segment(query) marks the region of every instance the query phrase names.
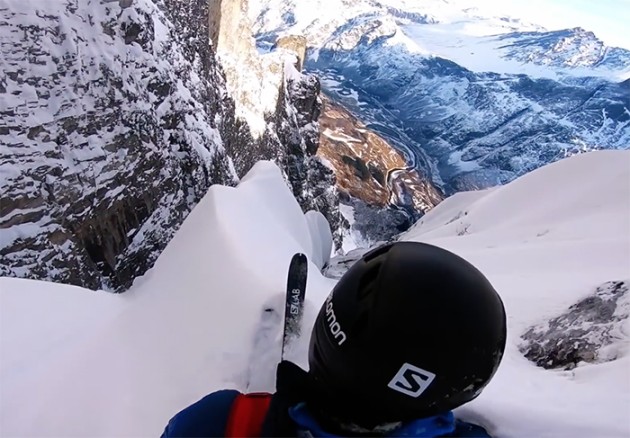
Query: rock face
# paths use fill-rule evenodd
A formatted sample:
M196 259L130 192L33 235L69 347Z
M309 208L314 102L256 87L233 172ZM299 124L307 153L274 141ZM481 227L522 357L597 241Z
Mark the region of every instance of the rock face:
M3 186L0 213L3 238L0 251L3 274L45 279L97 288L119 289L128 286L134 276L146 270L179 224L212 183L234 184L236 177L223 147L239 137L226 135L228 127L234 123L221 74L209 48L202 48L203 30L181 27L181 33L175 33L177 15L168 20L168 1L160 7L145 1L123 8L117 3L90 5L85 2L63 4L37 3L35 13L4 9L0 12L6 25L2 48L3 70L6 75L3 97L2 118L6 124L1 137Z
M603 362L617 359L621 348L628 343L628 334L623 331L630 315L629 281L610 281L599 286L592 295L573 305L563 314L545 323L532 327L521 336L524 342L519 348L526 357L542 367L551 369L556 368L572 369L581 362Z
M338 210L338 197L332 172L324 166L316 156L319 144L318 131L318 118L321 112L320 83L316 76L300 74L305 59L307 42L305 37L297 35L279 37L271 53L258 54L254 40L249 33L252 26L247 16L248 0L210 0L210 34L226 76L226 86L235 100L237 118L248 123L252 137L256 140L246 148L238 146L226 150L233 159L238 176L244 175L257 160L264 159L274 160L285 170L288 181L299 203L305 211L314 210L321 212L330 223L336 249L340 248L344 230L347 226Z
M349 226L339 210L339 196L334 172L325 165L317 154L320 144L320 129L318 121L321 113L322 103L319 96L320 90L319 79L311 74L288 79L283 98L287 101L279 113L279 119L271 122L270 126L277 127L277 136L281 143L287 145L288 151L284 164L289 182L298 201L304 211L314 210L323 214L329 222L333 235L333 240L336 251L341 248L344 235ZM293 126L299 127L297 133Z
M306 57L307 45L307 40L305 36L299 35L291 35L287 36L282 36L278 39L272 49L285 49L295 53L297 57L297 61L295 66L298 71L302 71L304 66L304 62Z
M312 131L317 129L319 83L313 78L295 74L292 82L285 82L283 63L276 80L276 99L262 120L262 132L250 127L231 94L229 84L209 42L212 3L202 0L126 0L103 2L28 2L21 8L0 8L2 75L0 79L0 148L3 152L0 167L0 275L42 279L79 285L93 289L126 290L137 276L149 269L184 219L213 183L232 185L259 159L274 158L285 171L305 210L317 206L334 220L336 194L331 173L308 181L307 163L316 163Z
M251 27L247 18L248 0L208 0L208 14L210 39L225 74L227 88L236 103L236 115L247 122L254 138L260 138L266 129L266 115L275 113L280 91L283 85L284 58L275 54L259 55L251 34ZM263 150L258 151L264 156L270 151Z
M317 154L331 164L336 176L337 184L343 195L344 202L352 206L355 212L353 227L368 242L391 238L395 234L406 230L416 219L439 203L443 198L441 192L432 184L431 179L412 166L406 157L383 138L367 127L341 106L325 97L323 114L320 118L320 147Z

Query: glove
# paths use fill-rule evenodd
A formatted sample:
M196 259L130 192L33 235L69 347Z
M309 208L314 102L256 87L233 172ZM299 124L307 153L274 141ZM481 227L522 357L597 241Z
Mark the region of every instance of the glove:
M288 413L289 408L301 402L306 402L312 398L313 390L313 383L308 373L293 363L288 361L283 361L277 366L276 377L276 392L272 398L267 415L263 423L262 436L287 437L291 436L295 437L297 433L295 424L291 419Z

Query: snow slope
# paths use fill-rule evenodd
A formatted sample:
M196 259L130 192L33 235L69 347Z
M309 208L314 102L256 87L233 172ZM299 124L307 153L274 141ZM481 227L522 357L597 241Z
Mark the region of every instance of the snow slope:
M630 320L621 328L626 336L615 345L622 358L610 363L582 366L572 371L548 371L532 366L518 352L520 337L527 327L547 320L563 312L572 304L590 294L600 284L610 280L630 279L630 151L599 151L565 159L532 172L507 185L484 191L459 193L445 200L402 238L408 240L426 241L454 251L472 262L488 276L501 295L508 313L508 340L506 357L493 382L475 402L461 410L464 417L490 424L496 436L595 436L621 437L630 435L628 416L630 410Z
M211 391L223 387L246 388L248 371L254 371L252 389L272 389L274 363L279 355L279 324L258 322L264 306L277 307L285 282L286 268L292 252L305 251L311 259L320 248L308 231L314 228L295 202L275 166L260 162L236 189L215 185L189 216L153 268L125 294L113 295L35 281L0 278L0 436L158 436L172 414ZM459 416L481 422L499 437L560 436L629 436L627 414L630 407L630 356L628 352L628 329L618 347L622 358L610 363L580 366L571 372L548 371L535 367L518 352L519 336L528 325L546 320L584 296L601 282L630 277L630 151L603 151L573 157L539 169L503 187L480 192L461 193L449 198L428 214L404 238L438 244L465 256L486 273L506 302L509 336L506 357L497 375L481 397L458 411ZM309 326L334 281L322 277L311 263L305 324ZM249 357L255 335L275 343L253 367ZM292 356L304 366L307 341L305 337Z
M311 238L306 218L274 165L264 162L258 164L236 189L215 185L189 216L149 273L137 280L130 291L122 295L94 292L70 286L0 277L0 436L159 436L171 415L213 389L226 386L244 388L249 349L264 305L284 291L288 263L294 252L303 251L312 259ZM317 274L317 268L311 263L308 294L316 302L322 302L332 282ZM265 387L263 377L259 376L257 389L272 389L273 380ZM314 320L315 308L306 307L306 317ZM274 360L281 354L279 345Z

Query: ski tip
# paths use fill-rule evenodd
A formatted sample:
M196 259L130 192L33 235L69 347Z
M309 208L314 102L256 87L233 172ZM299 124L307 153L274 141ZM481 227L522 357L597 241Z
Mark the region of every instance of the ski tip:
M292 262L305 262L307 259L306 255L302 253L295 253L292 258Z

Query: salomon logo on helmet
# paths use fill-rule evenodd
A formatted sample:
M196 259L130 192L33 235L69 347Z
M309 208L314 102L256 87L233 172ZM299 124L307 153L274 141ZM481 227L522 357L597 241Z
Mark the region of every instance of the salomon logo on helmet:
M429 386L436 376L435 374L407 363L405 363L387 386L390 388L414 398L419 397Z
M326 301L326 305L325 309L327 318L328 326L333 337L337 340L338 345L342 345L342 344L346 339L346 334L342 330L340 325L337 321L333 306L332 299L332 294L328 296Z

